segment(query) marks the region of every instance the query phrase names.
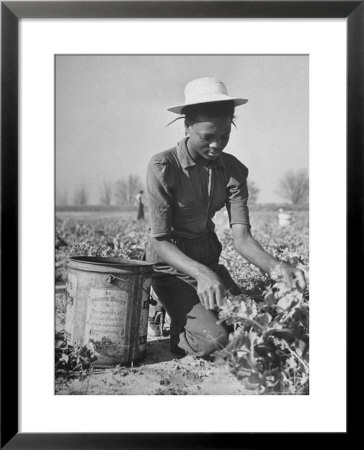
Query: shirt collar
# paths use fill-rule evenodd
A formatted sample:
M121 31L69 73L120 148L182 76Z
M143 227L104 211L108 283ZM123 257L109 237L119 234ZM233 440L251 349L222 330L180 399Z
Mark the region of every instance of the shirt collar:
M189 167L195 166L196 164L195 160L191 157L187 149L187 143L188 137L186 137L179 142L178 141L177 148L177 155L183 169L185 169ZM225 166L222 155L221 155L214 161L213 166L225 168Z

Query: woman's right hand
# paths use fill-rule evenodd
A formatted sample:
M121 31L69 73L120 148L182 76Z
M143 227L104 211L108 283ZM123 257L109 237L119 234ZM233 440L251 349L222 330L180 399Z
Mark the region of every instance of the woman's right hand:
M223 306L224 301L224 297L226 289L220 277L214 272L210 268L204 267L199 273L196 278L197 282L197 293L199 297L201 304L208 310Z
M169 240L161 240L153 238L153 246L156 252L159 256L164 261L181 272L190 276L197 281L197 293L201 303L207 310L222 306L224 303L224 295L225 287L220 277L213 271L206 266L194 260L187 256Z

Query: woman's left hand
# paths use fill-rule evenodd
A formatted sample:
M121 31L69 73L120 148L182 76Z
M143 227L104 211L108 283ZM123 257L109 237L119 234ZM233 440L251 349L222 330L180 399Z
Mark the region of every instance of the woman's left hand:
M277 281L285 281L291 288L296 288L300 291L304 291L306 289L307 285L304 272L300 269L294 267L284 262L280 262L276 267L270 274L271 278Z

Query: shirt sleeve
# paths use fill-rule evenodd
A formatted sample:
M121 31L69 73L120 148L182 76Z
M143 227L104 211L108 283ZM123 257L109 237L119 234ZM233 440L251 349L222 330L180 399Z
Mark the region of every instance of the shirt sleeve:
M147 169L147 178L146 182L147 186L147 199L151 231L150 236L155 238L166 239L170 236L171 230L172 208L173 203L171 167L169 167L168 161L162 158L153 157L150 162Z
M226 206L228 213L230 225L237 224L244 224L250 226L249 209L247 204L248 202L248 188L247 186L248 168L242 164L239 160L234 157L230 162L229 179L227 185L227 197Z

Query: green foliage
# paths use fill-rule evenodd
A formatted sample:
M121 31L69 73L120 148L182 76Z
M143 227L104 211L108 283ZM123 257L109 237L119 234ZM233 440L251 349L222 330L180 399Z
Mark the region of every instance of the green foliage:
M67 276L66 265L69 257L74 256L117 257L124 259L133 259L138 260L142 257L147 241L148 230L145 222L121 219L112 221L96 221L92 223L88 223L76 222L72 220L60 221L57 222L55 244L56 252L55 256L56 276L56 283L60 283L65 282Z
M242 288L244 295L226 297L226 305L220 310L219 319L234 327L234 332L230 334L230 339L227 347L215 353L215 363L227 365L231 371L247 388L266 394L308 394L309 390L309 301L308 288L304 293L289 287L282 281L275 282L254 266L236 256L230 231L226 229L222 237L224 250L222 256L232 275ZM308 229L307 218L295 216L294 227L279 228L274 220L261 216L254 225L255 237L269 253L281 260L305 271L307 282L309 277L308 254Z
M81 379L88 374L92 368L93 362L97 360L97 355L96 357L94 346L91 342L87 345L81 346L73 346L68 344L64 331L56 333L55 358L55 370L56 376L64 376L68 377L79 376Z
M215 353L215 363L226 365L239 380L248 388L263 394L309 394L309 291L302 292L289 288L281 281L275 282L257 268L238 255L234 248L231 230L227 228L220 231L219 238L223 245L221 261L242 289L243 295L227 297L226 305L221 309L220 320L225 321L233 327L228 346ZM64 283L66 279L66 265L68 257L79 255L116 257L134 259L140 259L146 246L148 235L148 224L128 219L82 222L57 220L56 233L56 282ZM277 258L303 270L309 282L308 243L308 217L305 212L294 211L292 225L285 227L278 227L276 212L257 212L252 215L252 232L254 236L268 252ZM94 344L81 348L68 346L64 340L57 338L56 351L56 373L74 373L85 374L91 368L96 348Z
M299 292L273 285L273 289L267 289L263 303L258 303L242 295L226 298L226 305L221 309L220 319L234 325L235 330L230 336L229 344L223 349L214 353L216 364L226 364L235 375L241 379L246 388L257 390L261 393L308 394L309 389L308 308L307 300Z

